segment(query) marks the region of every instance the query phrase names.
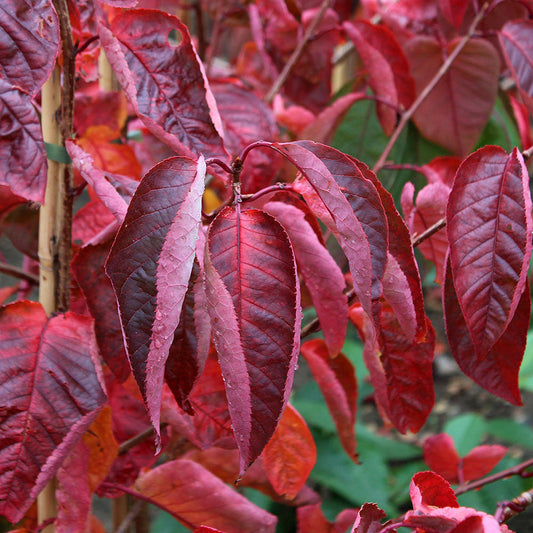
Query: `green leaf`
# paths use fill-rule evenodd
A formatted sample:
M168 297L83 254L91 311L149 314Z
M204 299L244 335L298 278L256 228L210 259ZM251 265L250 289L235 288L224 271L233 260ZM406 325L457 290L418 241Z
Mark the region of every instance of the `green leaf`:
M486 426L487 432L498 440L511 445L525 447L523 448L533 449L533 429L525 424L506 418L499 418L487 421Z
M519 379L519 387L526 390L533 391L533 330L529 332L527 338L527 342L525 351L524 356L520 370Z
M464 456L473 448L481 443L483 436L486 432L486 422L482 417L474 413L469 413L455 417L447 422L444 427L443 432L448 433L454 440L456 448L460 456Z

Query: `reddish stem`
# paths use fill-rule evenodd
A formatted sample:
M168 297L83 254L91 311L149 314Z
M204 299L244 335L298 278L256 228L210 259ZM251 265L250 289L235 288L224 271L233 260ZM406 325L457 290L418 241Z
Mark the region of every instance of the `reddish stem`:
M446 218L442 218L426 230L420 235L413 235L412 240L412 246L415 247L419 246L423 242L442 229L446 226Z

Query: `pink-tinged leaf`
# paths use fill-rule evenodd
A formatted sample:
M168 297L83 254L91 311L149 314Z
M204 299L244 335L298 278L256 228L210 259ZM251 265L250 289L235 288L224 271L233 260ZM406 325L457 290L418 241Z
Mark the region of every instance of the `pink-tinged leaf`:
M348 528L353 524L357 516L358 512L353 509L346 509L340 512L333 523L328 521L322 511L320 504L298 507L297 512L297 533L345 533Z
M62 463L97 415L106 399L95 366L97 352L90 319L69 313L48 319L40 304L26 301L20 301L0 309L0 337L2 406L0 413L0 513L13 523L19 521L48 481L53 477Z
M46 182L47 162L39 118L29 96L12 87L10 83L0 77L0 184L9 186L13 193L26 199L37 202L43 202Z
M423 165L420 169L427 179L429 183L443 183L451 188L458 168L462 162L461 158L453 156L441 156L433 159L430 163Z
M264 204L263 209L279 221L285 228L291 241L297 261L298 271L302 276L309 292L317 313L329 352L333 356L340 352L344 344L348 319L348 311L347 298L343 291L346 285L342 272L331 256L327 249L319 240L316 234L306 220L304 213L296 207L282 202L272 201Z
M435 182L428 185L421 189L416 198L416 204L411 211L409 218L409 228L412 235L416 236L420 235L436 223L445 217L447 203L450 191L448 186L440 182ZM448 248L448 240L446 231L440 230L424 241L418 247L426 259L432 262L435 266L436 271L435 278L435 282L441 284L444 277L445 260ZM413 201L408 199L410 188L407 188L410 183L404 188L405 196L402 192L402 207Z
M130 367L126 355L116 300L110 280L105 274L104 265L110 249L110 242L83 248L76 254L72 263L72 270L81 289L94 322L95 332L100 354L113 373L121 383L130 375Z
M148 129L157 137L179 153L189 155L193 153L214 156L224 156L222 137L222 126L214 98L209 88L202 65L193 46L187 27L175 17L156 10L128 10L115 17L110 30L101 24L99 30L101 43L117 77L128 98ZM169 39L169 32L175 30L178 35L178 44Z
M456 294L448 260L443 292L443 303L445 314L446 331L451 352L462 371L482 387L494 394L516 405L522 405L518 385L518 375L526 344L531 306L528 282L525 288L510 324L490 351L482 359L477 355Z
M193 461L178 459L164 464L144 474L137 480L135 487L140 493L156 502L183 523L192 529L202 525L222 530L226 533L275 533L277 518L256 506L201 466Z
M508 96L513 112L514 117L518 127L522 149L526 150L533 145L533 140L532 129L530 124L529 113L526 105L519 101L510 94Z
M463 459L462 464L463 482L471 481L483 477L493 470L494 467L500 462L507 452L507 448L500 445L483 445L472 449Z
M238 205L236 209L227 207L221 211L211 225L208 236L205 261L207 294L215 342L226 386L226 390L234 432L241 456L241 474L260 453L273 434L289 397L298 353L301 317L299 287L296 276L296 267L291 244L283 228L274 218L260 210L241 211Z
M60 40L58 18L51 2L47 0L29 0L21 2L17 0L5 0L0 7L0 32L2 36L2 46L0 50L0 76L10 84L33 96L36 95L52 71L59 48Z
M532 20L514 20L506 23L499 33L499 39L507 65L511 72L512 76L525 100L530 112L533 113L533 24Z
M330 143L338 127L349 110L354 103L368 96L363 92L356 92L343 96L339 98L315 117L301 131L296 131L300 139L306 139L326 144Z
M178 407L170 390L163 389L162 420L170 425L181 436L185 437L200 449L205 450L215 446L226 449L236 449L236 444L232 430L224 383L218 361L213 357L208 357L203 372L187 398L194 413L192 416ZM238 478L238 466L235 473L231 483Z
M420 472L414 475L411 481L409 491L414 511L426 512L432 508L452 507L456 508L459 507L455 494L449 483L436 473L427 471L425 472Z
M104 172L95 166L92 156L84 150L73 141L67 140L65 144L67 150L72 160L74 167L78 169L85 180L94 190L96 195L100 199L113 215L119 223L122 223L125 217L128 206L126 202L106 178Z
M355 426L357 407L357 383L354 369L350 361L341 353L334 358L330 357L326 346L320 338L304 343L301 348L301 353L305 358L310 368L314 378L318 384L327 404L338 432L339 438L343 447L352 460L357 461L356 448Z
M274 119L273 112L255 92L234 81L228 80L210 83L223 122L225 146L231 154L238 154L248 145L260 139L273 142L278 136L278 129ZM245 162L241 177L242 193L252 193L271 184L277 171L276 159L263 149L252 151Z
M132 368L155 428L159 433L159 414L165 365L179 320L193 265L201 218L201 206L206 166L201 155L198 162L182 156L168 159L157 165L144 177L130 203L126 217L116 238L107 261L106 270L112 282L117 298L125 341Z
M455 289L477 358L482 361L498 341L512 320L524 290L532 249L531 236L533 228L531 194L529 190L529 176L522 156L516 147L509 156L500 147L486 146L468 157L458 169L447 207L447 233L450 246L450 261Z
M331 215L340 244L349 262L356 292L366 312L371 315L371 298L376 296L372 292L372 286L374 281L374 292L381 293L380 281L385 268L387 243L386 238L386 222L380 200L372 184L368 182L351 159L335 149L308 141L272 145L296 166L312 186Z
M431 470L441 476L450 483L459 483L458 470L460 459L454 444L452 437L445 433L441 433L427 438L424 442L423 447L424 460Z
M460 29L468 6L471 0L439 0L439 7L446 20L456 28Z
M190 414L195 413L188 398L190 393L203 371L208 354L211 336L210 320L206 307L207 306L204 286L201 277L200 268L197 262L195 261L181 313L179 324L174 333L174 339L170 348L165 368L165 379L180 407Z
M262 463L267 476L276 492L290 500L295 498L303 487L316 462L317 451L312 435L305 421L301 416L289 403L285 409L274 434L263 450L262 457Z
M461 51L453 63L415 113L412 118L424 137L442 146L458 156L464 156L472 150L491 114L497 93L500 70L500 63L497 51L491 43L483 39L475 39L469 41ZM405 51L411 66L411 74L415 80L417 95L421 92L441 67L446 57L450 55L458 44L459 38L450 42L444 50L434 37L418 36L407 42Z
M349 37L353 42L364 64L369 76L369 84L376 96L390 103L377 102L377 115L384 130L387 135L391 135L396 125L399 110L408 108L412 103L415 97L415 86L413 78L409 75L409 63L403 51L392 32L384 26L378 26L364 20L344 22L343 27Z
M382 527L381 520L386 517L386 513L373 503L364 503L358 513L350 533L378 533Z

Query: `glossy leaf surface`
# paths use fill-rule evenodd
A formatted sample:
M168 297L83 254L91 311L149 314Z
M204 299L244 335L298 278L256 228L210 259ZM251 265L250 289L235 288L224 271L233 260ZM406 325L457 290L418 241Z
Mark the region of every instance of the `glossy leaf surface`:
M3 307L0 311L0 336L2 409L0 415L1 438L0 445L1 513L14 522L20 520L40 491L53 476L66 456L96 417L106 399L92 359L97 357L90 319L69 313L48 319L40 304L22 301Z
M193 46L187 27L175 17L155 10L129 10L115 17L110 30L104 26L100 27L101 42L117 77L130 101L150 131L176 151L188 155L192 153L214 156L224 154L221 135L222 129L220 119L213 96L208 88L203 70ZM171 32L176 32L176 37L168 37Z
M501 148L487 146L470 155L458 169L447 207L447 232L450 245L450 261L455 289L477 357L482 361L500 338L511 322L523 293L531 254L531 235L533 227L528 173L521 155L516 148L509 156Z
M179 320L193 265L201 217L201 201L204 188L205 164L202 157L198 162L184 157L176 157L164 161L155 167L144 177L131 201L125 220L115 240L106 265L106 270L112 282L116 294L129 358L136 379L149 411L154 426L159 432L159 413L165 365Z
M299 292L293 251L287 236L281 225L269 215L259 210L241 211L238 205L237 209L228 207L221 211L210 227L205 261L207 294L213 329L214 339L226 385L226 390L236 441L241 453L241 473L261 452L273 433L285 406L290 392L299 346L300 312Z
M146 473L137 480L135 488L145 496L151 498L192 529L201 525L220 529L226 533L274 533L277 519L269 513L257 507L197 463L182 458L164 464Z

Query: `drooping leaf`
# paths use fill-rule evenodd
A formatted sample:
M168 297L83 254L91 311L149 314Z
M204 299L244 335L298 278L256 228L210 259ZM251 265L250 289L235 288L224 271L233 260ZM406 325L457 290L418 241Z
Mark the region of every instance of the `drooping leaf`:
M423 446L424 460L431 470L445 479L450 483L459 483L458 470L460 458L455 446L454 442L451 436L445 433L441 433L427 438L424 442Z
M299 348L300 314L299 287L297 282L294 256L288 237L280 224L265 212L257 210L242 211L238 208L225 207L216 217L209 230L205 261L207 294L213 329L214 339L226 385L226 392L236 441L241 453L241 474L260 453L274 432L290 393Z
M466 159L458 170L447 207L447 233L450 246L450 262L455 290L478 360L482 361L498 341L512 320L524 290L531 253L531 233L533 228L531 196L528 173L522 156L516 147L509 156L499 147L488 146L480 149Z
M101 24L99 29L102 46L125 93L148 129L157 137L179 153L187 155L200 154L211 156L225 156L222 141L222 126L215 102L186 26L175 17L156 10L131 10L125 11L113 19L111 30ZM176 31L176 37L171 36Z
M9 186L13 193L26 199L38 202L43 202L46 182L46 173L47 167L45 149L38 116L28 95L12 87L11 83L0 77L0 184Z
M105 274L104 265L110 249L110 242L82 248L76 255L72 263L72 270L81 289L94 322L96 338L101 355L104 360L118 380L122 382L126 380L130 373L130 367L126 355L116 300L110 280Z
M505 59L515 81L528 106L530 113L533 113L533 78L532 74L533 70L533 22L530 20L514 20L506 23L499 33L499 38Z
M376 25L364 20L344 22L343 27L347 34L354 44L364 64L369 76L369 83L376 96L385 100L387 103L377 101L377 112L381 125L387 135L391 135L397 122L398 110L410 108L415 96L415 86L413 78L409 75L409 64L405 55L394 35L387 27Z
M305 218L305 214L295 206L276 201L272 201L264 204L263 209L279 221L285 228L291 241L297 261L298 269L304 280L316 310L329 351L332 356L338 354L344 344L348 319L348 311L347 298L343 291L346 285L342 272L326 248L319 240L317 236Z
M481 386L490 392L516 405L521 405L520 393L518 385L519 368L525 351L531 306L528 282L511 321L503 333L487 354L482 358L478 356L472 340L456 293L448 260L443 290L443 304L447 337L451 352L463 372Z
M338 431L340 441L347 454L355 461L357 461L356 448L355 425L357 406L357 382L353 366L344 354L340 353L335 358L331 358L323 341L319 339L315 339L302 344L301 351L308 364L314 377L318 384L327 404Z
M144 177L131 201L126 217L113 244L105 269L112 282L117 298L123 331L132 369L146 404L155 429L159 433L159 413L165 365L179 320L192 269L201 218L201 201L204 188L205 163L201 155L198 161L183 157L170 158L157 165Z
M277 519L272 515L256 506L201 466L195 462L182 459L167 462L144 474L137 480L135 487L141 494L152 499L164 507L174 516L192 529L202 525L219 529L227 533L274 533Z
M458 156L464 156L472 150L491 114L496 97L500 70L498 53L491 43L482 39L475 39L468 42L455 60L414 114L413 119L424 137L442 146ZM411 66L411 74L415 80L417 95L421 92L441 67L445 57L449 56L459 43L459 38L449 42L444 51L434 38L426 36L417 36L408 42L405 50Z
M52 71L59 48L60 43L58 17L51 3L47 0L29 0L22 2L15 0L5 0L0 7L0 37L2 44L0 51L0 76L9 84L17 87L32 96L36 95Z
M90 319L69 313L48 319L40 304L21 300L0 309L0 340L2 407L0 411L0 513L13 522L20 520L44 486L54 475L62 462L96 417L106 398L95 369L97 353Z
M268 478L277 493L289 499L294 499L303 487L316 462L316 447L311 433L305 421L301 416L289 403L285 409L274 434L263 450L262 456L262 463Z

